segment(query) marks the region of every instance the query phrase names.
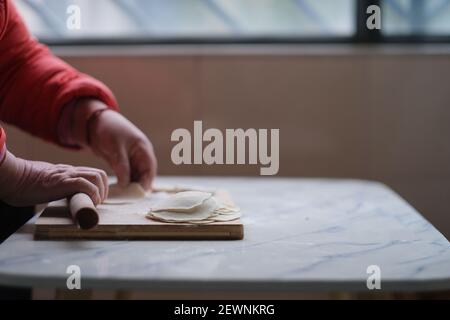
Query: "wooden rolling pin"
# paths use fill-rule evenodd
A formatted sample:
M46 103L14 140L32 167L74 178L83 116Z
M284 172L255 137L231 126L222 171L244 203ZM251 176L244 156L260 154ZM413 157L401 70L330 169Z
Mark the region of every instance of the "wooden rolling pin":
M79 228L86 230L95 228L98 224L99 220L99 216L96 208L93 203L91 199L88 195L82 193L78 193L71 198L69 202L69 206L71 215L74 222Z

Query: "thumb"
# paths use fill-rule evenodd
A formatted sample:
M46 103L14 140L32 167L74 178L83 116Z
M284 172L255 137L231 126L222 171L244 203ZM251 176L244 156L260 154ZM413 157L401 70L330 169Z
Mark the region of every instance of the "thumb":
M116 175L117 176L119 185L126 187L130 182L130 166L127 152L124 148L120 148L119 151L112 160L111 162L111 166Z

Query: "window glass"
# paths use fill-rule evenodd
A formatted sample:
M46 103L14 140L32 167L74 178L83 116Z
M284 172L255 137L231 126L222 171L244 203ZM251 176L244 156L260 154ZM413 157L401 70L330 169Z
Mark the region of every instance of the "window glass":
M435 35L439 36L446 35L450 35L450 0L384 0L382 8L383 17L382 32L386 35Z
M354 24L355 8L355 0L94 0L15 0L30 29L38 38L54 40L80 39L147 39L203 37L214 38L269 37L309 37L352 36L356 29ZM75 4L80 10L81 29L71 29L67 27L68 7Z

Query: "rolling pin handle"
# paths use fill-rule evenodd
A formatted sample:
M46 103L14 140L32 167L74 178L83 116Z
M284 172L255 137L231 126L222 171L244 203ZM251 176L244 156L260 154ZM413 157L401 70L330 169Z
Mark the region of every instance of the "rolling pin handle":
M78 193L71 198L69 202L70 211L74 222L80 229L87 230L95 228L98 224L99 220L99 216L96 208L94 204L89 196L83 193Z

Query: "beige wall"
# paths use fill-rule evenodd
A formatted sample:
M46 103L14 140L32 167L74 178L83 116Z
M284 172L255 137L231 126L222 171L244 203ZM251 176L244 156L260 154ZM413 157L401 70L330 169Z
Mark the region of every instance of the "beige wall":
M73 53L69 48L59 52L65 59L76 67L101 79L112 88L120 102L124 114L146 132L154 143L158 155L161 174L203 174L256 175L259 171L258 167L236 166L231 167L173 166L170 160L171 143L170 134L176 127L192 128L193 120L203 120L205 127L230 128L280 128L280 176L353 177L383 181L398 192L450 238L450 50L395 49L375 52L366 48L331 48L256 49L216 50L192 49L141 49L131 52L102 49L103 53L91 55L89 50ZM28 158L77 164L105 166L86 153L73 153L48 145L8 128L9 147L19 155Z

